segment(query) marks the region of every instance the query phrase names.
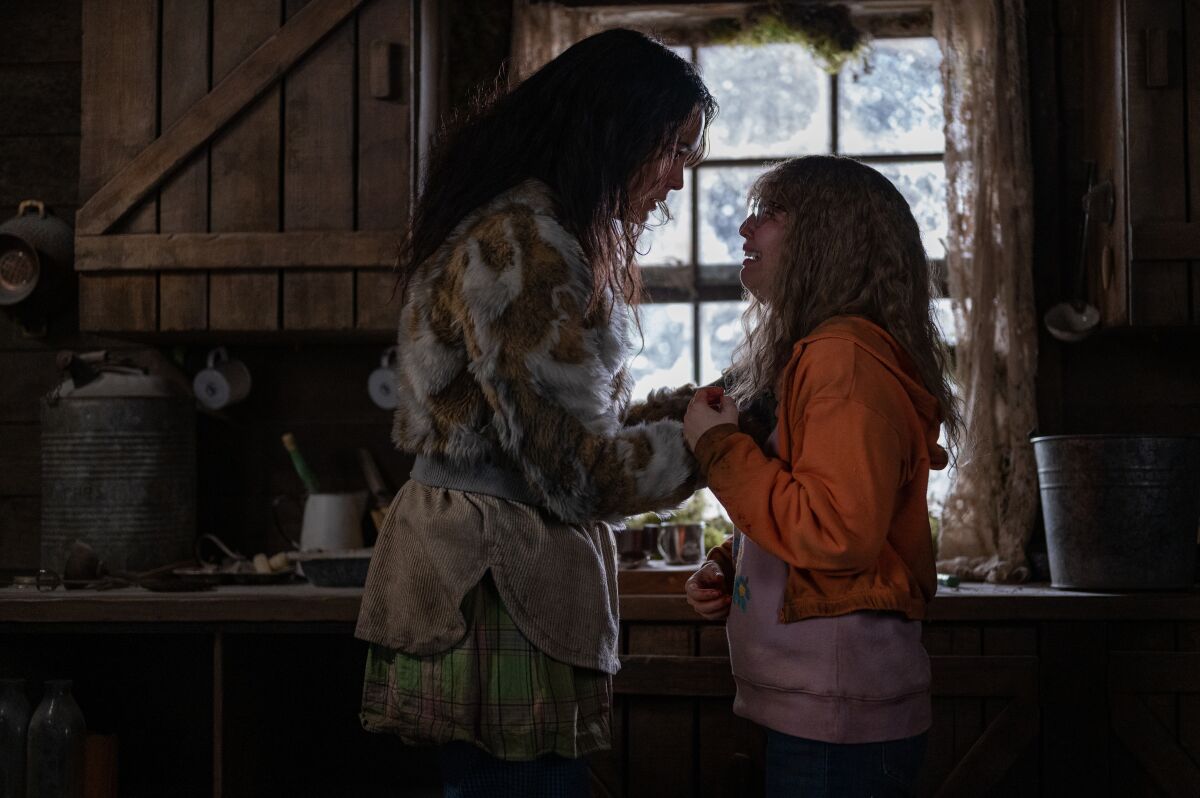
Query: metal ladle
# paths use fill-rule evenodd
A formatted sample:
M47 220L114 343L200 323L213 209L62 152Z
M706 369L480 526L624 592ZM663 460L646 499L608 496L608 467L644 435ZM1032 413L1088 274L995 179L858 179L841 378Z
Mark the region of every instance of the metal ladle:
M1086 300L1086 253L1091 224L1093 200L1099 199L1105 202L1106 221L1111 224L1113 212L1113 188L1111 182L1105 181L1098 185L1094 184L1094 164L1088 163L1088 187L1082 201L1083 220L1077 269L1075 290L1070 301L1058 303L1049 309L1044 316L1044 322L1051 335L1064 342L1077 342L1087 338L1100 322L1100 311Z

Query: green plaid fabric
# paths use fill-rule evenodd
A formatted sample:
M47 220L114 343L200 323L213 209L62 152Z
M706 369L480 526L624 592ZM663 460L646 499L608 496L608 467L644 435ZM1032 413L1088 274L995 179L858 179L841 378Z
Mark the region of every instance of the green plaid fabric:
M441 744L453 741L471 742L504 761L527 761L548 753L573 758L610 747L611 677L603 672L574 667L553 659L533 647L512 621L489 575L463 599L463 613L468 622L468 633L457 645L437 655L418 657L372 644L368 653L360 720L367 731L393 733L409 744Z

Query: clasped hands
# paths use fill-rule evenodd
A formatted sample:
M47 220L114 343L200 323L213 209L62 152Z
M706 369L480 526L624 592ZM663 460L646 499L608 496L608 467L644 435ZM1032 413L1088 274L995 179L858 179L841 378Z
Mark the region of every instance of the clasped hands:
M710 386L697 390L687 408L683 422L683 433L689 449L694 451L697 443L704 433L713 427L724 424L738 424L738 409L733 400L724 395L724 390L718 386Z

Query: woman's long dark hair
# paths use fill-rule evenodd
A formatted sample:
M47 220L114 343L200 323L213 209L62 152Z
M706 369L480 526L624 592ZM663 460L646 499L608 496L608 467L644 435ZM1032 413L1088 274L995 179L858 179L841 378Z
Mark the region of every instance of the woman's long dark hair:
M717 107L693 65L651 38L631 30L613 29L588 37L566 50L508 93L498 94L447 127L431 154L425 183L415 204L410 233L400 248L397 264L403 288L466 215L513 186L533 177L547 185L557 197L560 223L577 238L594 271L592 309L597 310L608 290L632 303L641 289L634 263L636 241L643 227L629 196L630 184L640 167L674 146L680 130L703 111L705 129Z

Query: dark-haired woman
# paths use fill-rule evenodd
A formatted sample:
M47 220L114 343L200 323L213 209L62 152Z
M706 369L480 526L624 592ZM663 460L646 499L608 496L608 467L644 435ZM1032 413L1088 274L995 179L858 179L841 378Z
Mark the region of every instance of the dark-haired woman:
M400 260L402 291L394 443L417 458L410 479L396 497L376 546L355 634L370 643L361 719L368 730L394 733L411 744L439 744L446 795L587 795L586 754L610 746L611 675L617 670L616 561L611 521L680 503L696 488L695 463L687 451L679 422L691 390L665 395L630 409L626 361L632 304L640 289L634 258L636 241L651 212L683 184L683 167L698 160L715 103L691 64L642 34L612 29L579 42L511 91L462 120L436 147Z

